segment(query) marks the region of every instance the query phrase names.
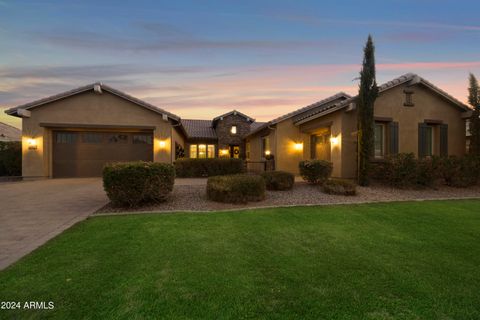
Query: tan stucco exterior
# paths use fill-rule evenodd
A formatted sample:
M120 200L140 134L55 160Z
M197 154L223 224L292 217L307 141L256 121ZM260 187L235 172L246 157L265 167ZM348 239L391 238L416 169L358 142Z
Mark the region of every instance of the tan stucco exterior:
M59 125L64 130L89 127L89 130L94 130L96 125L101 130L127 129L133 130L137 127L151 127L153 131L154 142L153 147L153 158L155 162L164 162L169 163L173 161L174 157L175 140L183 145L183 139L170 122L162 119L162 115L116 95L105 91L99 95L92 90L74 95L66 98L48 103L35 108L31 109L31 116L22 120L23 133L22 140L23 155L22 168L23 177L52 177L52 129ZM28 140L33 138L38 146L36 150L29 149ZM161 146L160 140L164 142L164 146Z
M330 144L330 160L333 164L333 177L350 178L356 178L357 156L357 111L344 108L316 118L298 125L294 124L292 118L288 118L275 124L270 136L274 137L274 152L276 169L298 174L298 163L302 160L307 160L311 158L310 136L322 129L328 127L336 142ZM448 154L460 156L465 154L465 122L461 116L464 111L457 105L430 89L420 84L407 87L413 94L414 106L404 106L406 85L402 84L384 91L380 94L375 103L374 116L379 119L388 119L399 124L399 153L406 153L412 152L418 157L418 124L426 122L448 124ZM261 145L262 131L247 138L251 146L251 159L257 160L261 158ZM439 130L434 128L434 154L439 155ZM295 143L303 143L303 150L299 151L294 148Z

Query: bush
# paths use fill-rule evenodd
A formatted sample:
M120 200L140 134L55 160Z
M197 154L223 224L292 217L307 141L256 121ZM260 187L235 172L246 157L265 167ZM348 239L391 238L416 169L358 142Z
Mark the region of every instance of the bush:
M245 164L242 159L228 158L218 158L200 159L185 158L181 159L177 159L174 164L177 177L205 177L221 175L227 175L243 173L245 170Z
M331 162L323 160L307 160L299 162L299 168L300 174L304 180L309 183L316 184L323 184L331 175L333 168L333 166Z
M473 155L467 155L461 158L453 156L446 158L442 158L439 165L441 174L447 185L457 187L465 187L477 184L479 180L480 170L480 157Z
M229 203L246 203L250 201L260 201L265 199L265 188L266 188L264 179L258 175L250 175L241 174L237 175L233 175L209 177L207 183L207 198L214 201Z
M160 202L165 201L170 192L173 190L175 175L174 167L170 164L147 162L140 161L138 162L116 163L106 165L103 170L103 185L108 197L111 201L113 205L118 206L132 207L151 202Z
M0 142L0 176L21 176L22 158L22 149L21 142L15 141L13 142Z
M293 174L283 171L268 171L261 174L266 184L266 188L269 190L289 190L293 188L295 178Z
M354 183L347 180L334 179L330 179L323 184L323 191L328 194L341 195L349 196L354 195L356 195L356 186Z
M424 159L417 159L416 178L416 184L420 186L429 187L433 187L436 181L441 177L440 170L440 165L441 161L439 157L434 156L430 158Z

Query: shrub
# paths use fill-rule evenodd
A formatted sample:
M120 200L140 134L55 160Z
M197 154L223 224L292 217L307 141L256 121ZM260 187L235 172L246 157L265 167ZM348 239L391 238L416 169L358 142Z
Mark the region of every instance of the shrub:
M386 167L387 169L386 176L387 182L393 186L400 188L404 188L409 187L416 185L417 177L417 163L415 157L413 153L402 153L395 155L388 158Z
M436 181L441 177L440 171L440 167L441 159L435 156L430 158L424 159L417 159L416 178L416 184L420 186L430 187L434 186Z
M245 164L242 159L228 158L218 158L200 159L184 158L175 160L175 170L178 177L205 177L221 175L227 175L243 173L245 170Z
M108 197L114 206L122 206L131 207L150 202L160 202L165 201L170 192L173 190L175 175L174 167L170 164L147 162L140 161L138 162L116 163L106 165L103 170L103 185Z
M356 186L353 182L346 180L334 179L330 179L323 184L323 191L328 194L341 195L349 196L354 195L356 195Z
M269 190L289 190L293 188L295 178L293 174L283 171L268 171L261 174L264 179L266 184L266 188Z
M473 155L467 155L461 158L453 156L446 158L442 158L439 165L441 174L447 185L457 187L465 187L477 184L479 180L480 170L480 157Z
M22 158L22 149L21 142L15 141L13 142L0 142L0 176L21 176Z
M316 184L323 184L330 176L333 170L333 166L331 162L323 160L307 160L299 162L299 168L300 174L304 180L309 183Z
M265 199L265 188L266 188L264 179L258 175L252 175L241 174L237 175L232 175L209 177L207 183L207 198L213 201L231 203L246 203L250 201L260 201Z

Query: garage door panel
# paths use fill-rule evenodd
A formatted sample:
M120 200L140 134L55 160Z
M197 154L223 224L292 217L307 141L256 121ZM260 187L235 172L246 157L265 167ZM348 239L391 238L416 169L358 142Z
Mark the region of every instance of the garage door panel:
M53 152L53 177L86 177L101 176L103 168L106 163L117 162L135 161L139 160L148 161L153 161L153 133L107 132L100 132L88 131L84 132L64 131L54 131Z

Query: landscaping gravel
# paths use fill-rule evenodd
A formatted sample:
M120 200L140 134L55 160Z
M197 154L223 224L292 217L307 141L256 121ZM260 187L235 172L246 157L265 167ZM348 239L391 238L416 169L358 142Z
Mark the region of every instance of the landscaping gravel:
M444 186L434 189L404 190L378 185L367 187L357 187L357 195L353 196L333 195L326 194L321 191L321 187L307 184L303 182L296 182L294 188L288 191L266 191L266 200L258 202L251 202L247 204L228 204L209 201L206 197L206 186L202 184L176 184L167 202L149 205L133 209L127 208L114 208L109 204L98 210L95 214L130 212L161 212L184 211L209 211L266 207L275 207L299 205L319 205L353 203L383 202L394 201L451 199L480 198L480 186L465 188L455 188Z

